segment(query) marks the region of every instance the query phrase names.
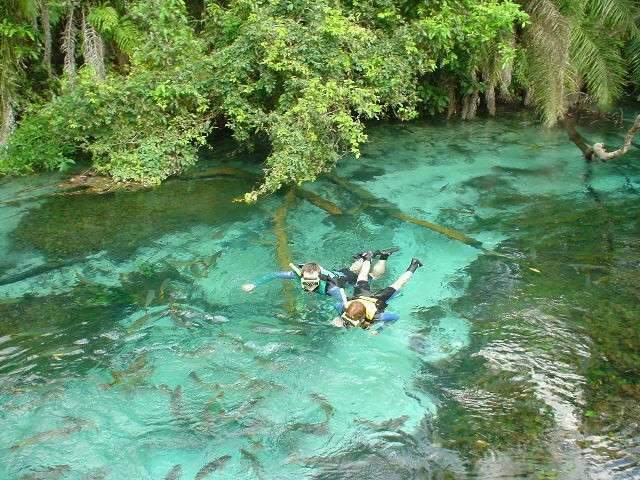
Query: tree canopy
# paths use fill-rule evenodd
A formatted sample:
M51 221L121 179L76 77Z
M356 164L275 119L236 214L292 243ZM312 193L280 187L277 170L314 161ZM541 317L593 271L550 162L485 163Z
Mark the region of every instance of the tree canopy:
M394 1L388 0L223 0L128 0L9 0L0 9L0 103L2 110L0 173L8 174L28 173L45 169L64 169L78 160L89 160L94 169L117 180L156 184L192 165L213 129L227 127L244 146L266 141L270 147L263 182L244 199L252 201L289 183L301 184L331 169L344 154L359 155L359 148L366 140L365 121L386 118L408 120L420 115L445 113L471 120L480 106L495 115L496 101L534 103L549 126L562 118L570 106L586 100L605 109L640 79L640 35L638 31L638 5L626 0L523 0Z

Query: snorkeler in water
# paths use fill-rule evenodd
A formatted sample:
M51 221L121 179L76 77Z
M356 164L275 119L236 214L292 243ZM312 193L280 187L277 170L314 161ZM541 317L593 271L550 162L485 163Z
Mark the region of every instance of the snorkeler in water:
M341 316L334 319L333 324L338 327L359 327L367 330L374 324L380 322L381 324L396 321L400 316L396 313L385 311L389 301L412 277L416 269L423 265L417 258L413 258L407 270L392 284L379 292L373 293L370 286L369 277L369 272L371 268L371 259L374 254L370 252L363 257L362 266L357 278L354 290L354 297L347 299L343 289L340 290L340 297L344 300L339 306L342 312Z
M276 279L291 280L300 279L301 286L305 291L330 295L343 302L340 292L341 288L349 284L354 285L365 261L364 257L367 253L354 254L355 261L348 267L334 272L325 269L317 263L311 262L296 265L292 263L289 264L290 270L286 271L268 273L251 283L243 284L242 289L247 292L252 292L258 285L262 285ZM386 270L386 262L389 256L398 250L397 246L377 251L369 256L369 266L371 257L376 256L378 260L368 274L368 279L375 280L383 276Z

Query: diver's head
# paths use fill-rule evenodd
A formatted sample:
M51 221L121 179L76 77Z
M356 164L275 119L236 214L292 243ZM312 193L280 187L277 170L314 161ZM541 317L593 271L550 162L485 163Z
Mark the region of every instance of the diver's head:
M320 278L321 268L319 264L312 262L306 263L302 266L300 279L302 288L307 291L311 292L315 290L319 287L320 283Z
M345 321L345 326L360 326L364 320L366 315L366 309L364 304L357 300L351 302L346 309L342 315L343 320Z

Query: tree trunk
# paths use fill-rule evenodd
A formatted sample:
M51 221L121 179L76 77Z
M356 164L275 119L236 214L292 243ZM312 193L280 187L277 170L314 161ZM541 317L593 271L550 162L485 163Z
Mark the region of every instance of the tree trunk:
M462 100L461 113L461 118L462 120L466 120L468 116L469 108L470 104L470 100L469 96L465 96Z
M15 123L15 117L13 107L10 100L3 101L2 110L2 123L0 127L0 145L4 145L7 141L13 130Z
M625 136L623 146L616 150L611 152L607 152L604 147L604 144L600 143L594 144L592 148L593 154L602 161L607 161L618 158L627 153L632 143L633 138L640 129L640 113L635 119L634 123Z
M69 10L66 24L62 36L62 48L64 55L64 61L63 72L66 76L71 84L75 83L76 74L75 51L75 36L76 32L75 25L75 14L74 9L72 6Z
M496 101L495 86L494 82L489 82L486 87L485 94L485 99L487 107L487 110L490 116L495 116L496 112Z
M458 108L457 101L457 96L455 86L451 84L448 89L448 97L449 101L447 115L447 121L456 114Z
M464 102L463 108L462 115L463 120L472 120L476 118L479 101L480 99L478 91L474 93L465 97Z
M577 130L575 126L575 121L573 117L569 114L567 114L562 121L562 123L568 134L570 139L573 141L583 154L586 160L591 161L593 154L593 150L587 143L584 138Z
M513 65L511 61L509 64L500 70L499 87L499 91L501 99L507 102L513 102L513 97L509 89L512 83Z
M50 75L52 71L51 59L52 53L52 45L51 28L49 12L48 6L43 2L41 5L41 17L44 39L43 65L46 70Z

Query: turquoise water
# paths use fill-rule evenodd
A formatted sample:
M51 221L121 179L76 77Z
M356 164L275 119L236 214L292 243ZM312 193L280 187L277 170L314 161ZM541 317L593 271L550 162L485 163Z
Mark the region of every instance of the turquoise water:
M513 114L502 119L450 124L384 125L372 128L361 160L344 161L339 174L410 215L455 228L482 242L486 250L474 248L393 216L384 202L370 203L326 179L305 187L339 205L344 214L333 215L298 197L286 211L283 224L273 219L285 198L277 195L249 208L232 200L252 186L251 180L225 177L176 180L150 191L101 195L57 196L0 204L0 458L0 478L141 478L268 478L638 478L640 474L638 339L640 259L638 204L640 185L637 149L615 164L587 166L563 132L542 130L525 114ZM375 336L361 330L338 331L329 323L335 315L331 300L284 289L278 280L246 295L239 286L264 273L278 270L277 240L285 235L293 261L317 260L329 268L345 266L354 252L397 245L381 287L402 273L414 255L425 264L390 307L402 319ZM0 201L54 190L55 176L2 181ZM617 132L591 129L590 139L617 141ZM236 154L224 152L223 164L247 168Z

